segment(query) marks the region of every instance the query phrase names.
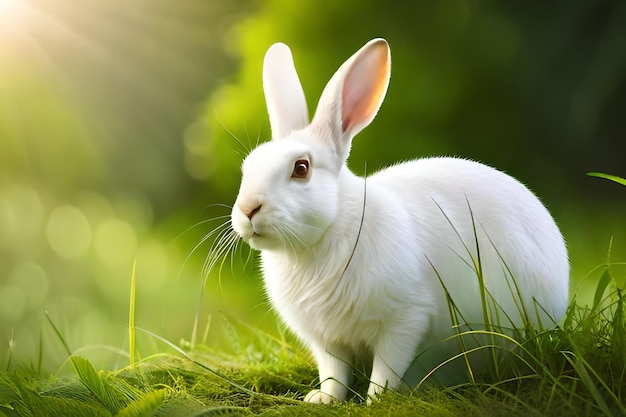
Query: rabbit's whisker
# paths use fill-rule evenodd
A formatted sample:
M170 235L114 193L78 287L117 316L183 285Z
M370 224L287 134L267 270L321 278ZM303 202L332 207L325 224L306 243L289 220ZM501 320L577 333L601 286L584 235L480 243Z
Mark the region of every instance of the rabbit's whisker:
M312 253L312 251L299 236L299 234L295 232L291 226L283 224L284 229L288 232L287 237L292 237L302 248L306 249L307 252ZM290 238L289 240L292 248L296 256L298 253L292 240ZM292 222L296 225L301 225L308 226L308 225L296 222ZM312 226L309 227L319 230L322 230L318 228L313 226Z
M190 226L182 232L178 234L175 238L175 240L180 238L192 230L202 225L216 221L230 218L230 216L228 215L224 215L220 216L214 217L203 220L202 220ZM223 205L227 208L229 206ZM220 226L217 227L221 227L221 224Z
M209 239L214 235L225 228L230 227L230 220L227 220L217 226L209 232L203 236L197 244L192 248L183 261L180 274L181 274L184 267L190 259L195 252ZM202 221L188 229L183 234L189 231L190 229L209 222L226 218L230 216L220 216Z
M216 204L211 204L204 207L204 210L217 207L228 209L229 211L232 210L233 206L231 205L220 203L214 203ZM223 218L230 217L230 214L226 214L228 215L225 215L217 217L215 218Z
M230 228L228 228L221 231L216 238L210 249L202 269L202 275L206 279L215 266L220 260L225 259L225 255L232 252L232 250L239 239L238 235ZM221 279L221 267L220 269L220 281Z
M202 267L202 278L191 341L192 347L195 346L197 333L198 323L202 306L204 290L209 276L214 267L221 261L222 267L228 253L232 254L236 248L240 239L237 233L232 229L230 217L225 215L210 220L221 219L227 219L205 235L201 239L194 247L185 260L185 263L197 249L213 236L216 236L210 247ZM221 288L221 266L218 280L219 279Z
M187 256L185 260L186 262L192 254L194 254L197 249L215 234L218 233L226 228L228 228L230 224L230 220L227 220L216 227L202 237L199 242L195 245Z
M233 148L231 147L232 151L241 156L245 157L250 151L243 142L243 141L238 138L231 130L227 128L216 112L215 115L216 119L222 128L239 147L239 149Z
M304 227L317 231L323 232L326 230L322 228L311 224L299 222L295 221L296 220L291 220L291 224L292 223L295 225Z
M291 238L295 237L298 241L299 239L288 226L283 224L274 228L275 231L285 249L289 249L298 260L298 252Z
M251 137L248 130L246 125L244 125L246 136L248 148L247 149L248 153L251 152L254 147L258 147L260 140L261 135L261 131L259 128L256 138L256 142L253 146L252 140L251 142Z

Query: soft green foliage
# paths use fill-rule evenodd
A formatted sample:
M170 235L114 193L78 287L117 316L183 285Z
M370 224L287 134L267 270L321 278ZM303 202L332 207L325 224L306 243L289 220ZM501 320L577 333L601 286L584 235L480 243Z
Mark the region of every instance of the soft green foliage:
M581 174L581 167L597 166L621 169L617 156L625 149L616 117L625 97L613 89L625 82L622 69L624 57L626 9L618 2L597 3L589 2L543 4L461 0L383 4L369 0L357 2L324 0L315 2L268 0L238 26L230 45L242 59L239 71L213 94L195 134L209 139L205 152L210 163L205 168L208 176L221 178L214 186L226 190L237 186L240 146L229 136L235 136L245 144L270 139L260 75L263 55L270 44L281 41L292 47L312 115L323 87L340 63L372 37L382 36L389 40L392 52L392 76L387 98L376 121L356 138L350 166L362 174L365 165L376 168L404 159L434 154L457 154L502 167L520 177L551 202L550 192L558 191L562 195L569 178ZM580 43L582 27L589 29L593 18L603 19L604 25L594 27L594 38ZM607 149L592 145L601 138Z
M236 60L223 46L233 25L250 11L250 0L215 1L185 0L78 2L71 0L0 0L0 360L20 364L41 355L40 366L49 371L70 350L94 344L120 348L124 339L117 330L126 323L127 276L135 258L143 292L137 301L137 315L154 328L167 324L167 337L179 337L186 318L193 319L194 309L181 307L197 293L200 259L195 258L185 267L185 258L198 240L199 229L175 238L207 215L202 209L208 204L185 154L194 145L185 140L185 133L197 117L198 109L213 89L235 68ZM47 309L68 346L55 350L58 339L46 321Z

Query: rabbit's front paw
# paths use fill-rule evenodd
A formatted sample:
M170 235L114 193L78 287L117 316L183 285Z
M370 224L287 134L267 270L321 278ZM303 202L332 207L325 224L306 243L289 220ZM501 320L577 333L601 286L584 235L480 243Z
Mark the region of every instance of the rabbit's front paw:
M337 401L336 398L318 389L314 389L308 393L304 399L305 402L320 404L327 404Z

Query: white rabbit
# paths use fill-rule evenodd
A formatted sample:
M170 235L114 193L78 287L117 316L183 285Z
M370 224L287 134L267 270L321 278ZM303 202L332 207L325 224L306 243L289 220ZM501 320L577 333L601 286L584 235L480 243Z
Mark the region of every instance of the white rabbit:
M355 361L370 361L371 371L368 395L373 397L387 387L394 390L418 354L454 332L446 290L466 323L484 323L482 295L486 294L489 315L514 326L521 325L524 310L532 323L550 325L562 318L568 304L569 264L564 239L550 214L533 193L512 177L482 164L458 158L427 158L398 164L365 178L354 175L346 165L352 138L372 121L385 97L390 75L390 51L385 39L372 39L340 67L323 91L315 116L310 124L305 99L288 46L278 43L270 47L264 59L263 81L273 139L255 148L243 162L241 187L232 211L232 227L252 248L260 250L266 290L272 304L289 328L310 348L318 364L321 389L310 392L304 400L324 403L346 399ZM421 364L427 371L438 363ZM394 138L381 138L391 144ZM481 291L480 280L488 292Z

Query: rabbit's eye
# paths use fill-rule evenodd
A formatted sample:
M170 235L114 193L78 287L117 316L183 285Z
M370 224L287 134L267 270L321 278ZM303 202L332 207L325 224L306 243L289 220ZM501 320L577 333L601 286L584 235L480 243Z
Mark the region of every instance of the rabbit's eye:
M309 168L309 161L305 159L300 159L295 162L292 174L292 178L303 179L307 177L308 176Z

